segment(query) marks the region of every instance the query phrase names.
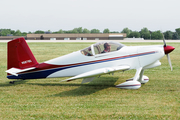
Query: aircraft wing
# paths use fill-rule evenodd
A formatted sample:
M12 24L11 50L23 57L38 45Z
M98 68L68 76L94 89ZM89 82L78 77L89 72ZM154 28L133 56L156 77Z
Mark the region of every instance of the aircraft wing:
M37 68L35 67L32 67L24 69L12 68L5 71L6 72L12 75L18 76L18 74L16 73L18 73L31 70Z
M114 72L118 71L122 71L127 70L131 67L130 66L124 65L125 66L120 66L110 67L102 68L98 69L83 73L78 75L62 81L69 81L81 78L90 78L91 77L100 75Z

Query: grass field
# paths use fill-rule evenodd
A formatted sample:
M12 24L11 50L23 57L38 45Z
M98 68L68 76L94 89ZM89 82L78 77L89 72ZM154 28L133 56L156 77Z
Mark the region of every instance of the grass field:
M167 43L177 48L170 54L173 67L173 72L171 72L166 57L161 58L162 66L146 70L144 74L150 78L150 81L137 90L127 90L115 88L114 86L123 82L127 79L133 77L135 73L134 69L123 73L116 73L113 75L104 75L99 78L96 78L93 82L85 84L81 84L82 79L70 82L58 82L67 78L42 79L34 80L28 80L17 82L14 84L9 84L9 81L6 77L5 71L7 67L6 63L7 61L7 43L0 43L0 114L0 119L71 119L169 119L176 120L180 119L180 43ZM93 43L28 43L38 62L41 62L79 50L89 46ZM128 46L142 45L163 44L163 42L157 43L122 43Z

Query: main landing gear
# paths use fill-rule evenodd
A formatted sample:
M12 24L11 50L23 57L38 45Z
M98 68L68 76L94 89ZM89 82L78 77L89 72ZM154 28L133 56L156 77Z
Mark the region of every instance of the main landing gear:
M26 79L22 79L20 80L14 81L10 81L9 84L14 84L15 82L19 82L24 80Z
M14 84L16 82L14 81L10 81L9 84Z

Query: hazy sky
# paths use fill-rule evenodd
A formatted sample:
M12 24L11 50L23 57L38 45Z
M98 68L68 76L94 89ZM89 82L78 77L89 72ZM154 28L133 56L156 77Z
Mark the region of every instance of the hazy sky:
M149 30L153 31L157 30L166 31L168 30L175 31L176 28L180 28L180 0L47 0L0 0L0 28L9 28L15 30L19 29L22 32L33 32L37 30L41 30L45 31L49 30L53 31L57 31L61 29L66 30L72 30L73 28L80 27L86 28L90 30L95 28L100 30L102 32L105 28L109 28L111 32L112 31L122 31L123 28L127 27L132 30L135 31L135 30L140 31L143 27L147 27Z

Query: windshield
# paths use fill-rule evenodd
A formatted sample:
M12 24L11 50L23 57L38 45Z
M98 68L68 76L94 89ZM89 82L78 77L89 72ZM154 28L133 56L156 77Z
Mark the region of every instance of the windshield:
M91 49L91 46L86 48L82 50L81 49L81 53L86 56L93 56Z

